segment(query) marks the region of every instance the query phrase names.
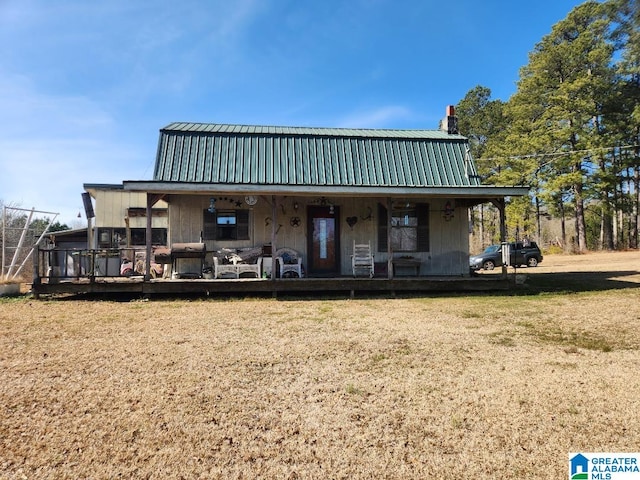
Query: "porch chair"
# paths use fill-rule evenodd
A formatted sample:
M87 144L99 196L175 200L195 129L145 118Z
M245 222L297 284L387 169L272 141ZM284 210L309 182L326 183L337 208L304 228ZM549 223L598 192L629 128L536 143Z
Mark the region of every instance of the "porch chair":
M214 255L213 258L214 267L213 278L215 279L224 278L230 276L237 278L237 270L235 261L229 264L223 264L221 259Z
M366 244L356 244L354 239L352 262L353 276L355 277L359 275L368 275L371 279L374 275L374 255L372 254L370 241Z
M301 278L303 277L302 262L302 256L296 251L289 248L281 248L276 251L275 256L277 264L279 268L279 274L280 278L294 277Z
M213 257L214 267L213 278L217 279L220 278L224 278L229 275L236 279L240 278L246 274L260 278L262 267L262 258L260 257L256 259L256 263L243 263L241 257L236 255L231 258L231 264L223 264L219 258L214 255Z

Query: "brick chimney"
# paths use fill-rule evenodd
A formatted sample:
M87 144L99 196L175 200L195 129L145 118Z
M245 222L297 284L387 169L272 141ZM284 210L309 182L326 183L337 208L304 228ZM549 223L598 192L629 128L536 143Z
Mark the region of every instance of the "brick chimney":
M440 126L440 130L445 131L449 134L459 134L458 127L458 123L457 118L455 115L455 109L453 105L448 105L446 108L446 117L441 121Z

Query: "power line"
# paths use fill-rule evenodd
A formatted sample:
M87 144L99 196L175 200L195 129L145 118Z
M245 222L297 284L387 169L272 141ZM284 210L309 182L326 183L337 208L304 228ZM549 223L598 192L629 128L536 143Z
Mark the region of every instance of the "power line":
M636 144L637 145L628 145L612 147L604 147L581 150L576 150L567 152L545 153L532 154L512 156L500 157L478 158L477 160L487 161L504 160L515 160L531 158L566 156L569 155L593 153L602 151L625 150L637 148L640 148L640 145Z

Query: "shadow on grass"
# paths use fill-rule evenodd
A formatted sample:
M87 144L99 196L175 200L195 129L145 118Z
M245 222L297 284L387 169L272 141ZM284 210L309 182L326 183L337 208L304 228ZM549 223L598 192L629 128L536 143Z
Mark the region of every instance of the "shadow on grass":
M640 272L636 271L588 271L584 272L538 273L528 275L524 284L515 286L514 290L523 293L535 294L540 293L559 293L564 292L571 293L614 290L625 289L635 289L640 288ZM630 277L626 281L625 277Z

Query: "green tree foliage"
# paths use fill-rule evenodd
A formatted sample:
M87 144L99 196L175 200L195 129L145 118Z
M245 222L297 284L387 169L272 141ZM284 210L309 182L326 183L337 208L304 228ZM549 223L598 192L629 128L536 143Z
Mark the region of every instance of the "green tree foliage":
M503 102L499 100L491 100L491 89L481 86L476 86L457 104L456 111L459 117L459 129L461 133L469 138L473 158L478 159L478 170L484 180L490 183L493 175L497 173L492 162L483 162L489 141L496 141L505 127L505 120L503 114Z
M55 232L62 231L71 229L65 224L62 224L58 221L51 223L51 219L47 217L46 218L33 220L30 225L30 229L38 235L43 233L48 226L47 232Z
M540 174L539 180L546 189L559 195L569 196L575 210L575 224L577 247L580 252L587 250L585 216L585 176L594 169L593 161L588 152L595 147L601 147L600 135L602 130L603 99L607 97L613 78L612 60L614 49L608 38L610 21L603 4L588 2L573 10L567 18L554 26L551 33L538 44L530 55L529 64L522 69L517 92L508 103L507 112L512 119L511 127L507 140L517 148L538 154L553 154L552 161L539 165L535 159L545 159L544 155L511 166L515 171L519 170L523 179L533 178L533 174Z
M511 201L507 209L508 227L520 232L540 231L540 215L551 215L562 220L563 237L567 229L565 222L572 219L575 247L579 252L592 248L615 248L638 245L638 229L640 210L640 42L640 0L612 0L601 2L590 0L572 10L565 19L557 23L530 53L528 64L522 67L516 93L504 104L490 99L490 89L479 86L469 92L458 106L462 134L469 135L475 157L486 183L501 185L527 185L532 187L532 198Z
M620 54L620 59L617 63L617 72L615 92L610 104L611 116L608 133L616 144L630 147L621 149L616 156L616 163L619 173L619 181L617 185L617 195L622 205L621 210L629 216L631 226L628 237L628 246L638 248L639 244L640 200L640 0L618 0L610 4L611 13L615 23L615 28L612 36L616 42L616 47Z

